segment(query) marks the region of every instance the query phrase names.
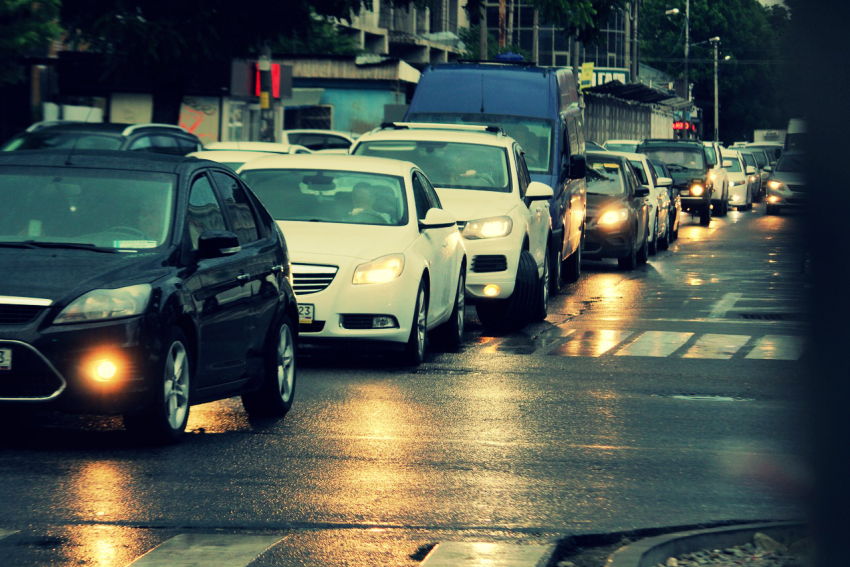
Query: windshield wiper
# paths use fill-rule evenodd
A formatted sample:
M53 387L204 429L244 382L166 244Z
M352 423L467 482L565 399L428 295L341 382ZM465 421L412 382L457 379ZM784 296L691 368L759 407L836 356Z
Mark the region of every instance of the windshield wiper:
M19 248L24 248L26 249L37 248L26 242L0 242L0 247Z
M30 247L45 248L75 249L82 250L88 250L105 253L116 253L120 251L114 248L106 248L87 243L48 242L28 240L21 243L22 244L30 245Z
M682 171L687 168L685 166L678 164L672 164L668 163L667 166L670 171ZM678 168L676 169L673 168Z

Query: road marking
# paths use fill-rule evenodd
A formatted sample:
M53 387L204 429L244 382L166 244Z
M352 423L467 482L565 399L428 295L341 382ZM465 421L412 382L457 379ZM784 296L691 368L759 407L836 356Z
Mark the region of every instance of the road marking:
M744 358L753 359L778 360L797 360L802 354L806 345L806 337L771 335L767 335L759 340L754 349Z
M726 312L734 308L735 303L742 297L743 293L728 293L719 301L715 304L709 315L709 318L725 318Z
M694 333L686 332L647 331L636 340L614 354L618 356L631 356L664 357L668 356L686 343Z
M691 347L686 351L682 358L715 359L730 359L743 346L748 342L751 336L741 335L705 334Z
M593 330L575 334L571 340L549 352L548 355L565 356L581 356L598 357L610 350L632 335L634 331L602 330Z
M7 537L16 533L20 530L14 530L0 529L0 539Z
M471 542L441 542L436 545L421 563L422 567L479 567L483 566L494 567L533 567L544 564L554 551L554 545L524 545L501 543Z
M282 539L280 536L258 536L219 534L182 534L168 540L131 563L135 567L243 567L254 561L258 556Z

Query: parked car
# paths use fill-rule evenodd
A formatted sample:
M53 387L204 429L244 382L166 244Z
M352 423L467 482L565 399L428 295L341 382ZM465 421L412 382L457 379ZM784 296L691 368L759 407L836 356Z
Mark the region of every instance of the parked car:
M208 143L203 149L203 151L248 151L281 154L309 154L314 152L312 150L302 145L287 143L266 142L252 141L220 141Z
M650 255L656 254L659 249L665 250L669 247L670 237L669 211L670 207L669 193L667 187L671 186L673 181L671 178L657 178L654 170L649 163L649 158L644 154L620 152L628 158L634 170L640 184L649 188L650 192L647 197L647 201L650 207L649 216L649 233L648 238Z
M738 210L742 210L747 211L752 209L753 199L749 175L755 172L754 168L750 166L746 166L741 155L738 151L727 149L722 149L722 159L727 165L726 169L729 181L729 187L728 206L734 207Z
M188 153L201 150L203 146L199 138L176 125L153 123L131 124L78 122L74 121L48 121L34 123L25 131L15 136L0 147L0 151L37 150L53 149L84 150L124 150L184 156Z
M701 142L695 140L657 139L648 139L641 143L636 152L645 154L651 159L659 159L665 162L670 172L673 176L673 184L681 197L682 209L694 215L699 215L701 226L709 226L712 212L711 203L713 184L713 178L709 176L710 169L707 158L707 150Z
M722 149L719 143L710 141L704 141L703 144L706 149L706 155L710 169L709 176L712 182L712 189L711 198L713 215L720 217L725 217L728 213L729 185L728 174L726 168L726 164L722 158L721 153Z
M766 195L767 180L773 167L767 154L764 150L756 148L747 147L747 151L753 155L756 160L758 166L761 185Z
M234 150L223 150L205 151L187 153L187 157L193 157L210 160L227 166L235 171L245 163L250 160L265 156L274 155L278 154L256 151Z
M788 208L792 209L805 207L808 199L807 192L805 153L797 151L787 151L782 155L768 179L766 201L767 199L766 214L771 215L778 215L781 209Z
M497 127L449 125L414 123L397 123L386 125L360 137L352 149L352 155L387 157L413 162L423 170L433 184L444 207L457 218L461 236L470 259L466 284L466 300L474 304L481 323L493 331L519 330L533 319L546 319L551 285L550 255L552 234L548 203L553 194L552 189L542 183L532 181L520 144Z
M749 149L759 149L765 151L771 166L775 165L782 154L784 149L784 143L780 142L749 142L746 147Z
M765 191L765 187L762 182L758 163L753 152L744 148L739 148L738 150L743 160L746 167L748 180L750 187L750 192L753 197L753 202L761 202ZM750 167L754 168L752 172L748 171Z
M682 208L681 203L681 197L678 191L672 182L672 175L664 162L660 160L651 160L649 162L658 178L667 178L671 180L671 184L667 185L668 195L670 200L669 213L670 237L670 241L674 241L678 239Z
M552 236L549 249L551 280L551 293L558 293L562 283L573 283L581 277L581 242L584 234L586 201L584 174L585 145L582 123L582 110L575 76L570 69L488 62L484 63L457 63L433 65L426 68L418 83L405 120L411 122L493 126L501 128L519 143L532 181L543 183L554 191L549 203Z
M619 267L624 270L633 270L640 263L646 263L648 258L649 210L647 199L650 193L649 188L640 184L626 154L610 152L587 152L588 222L583 254L588 259L617 258Z
M79 413L122 414L126 428L140 439L166 443L179 441L187 424L190 406L239 395L248 414L283 417L292 407L296 378L295 351L298 332L297 303L290 283L289 258L284 237L264 207L232 170L211 161L154 154L64 149L0 153L0 263L6 268L0 290L0 405L22 409L56 409Z
M290 129L282 131L282 142L288 144L299 145L308 148L312 151L322 153L328 153L347 154L355 138L347 133L333 130L319 129Z
M641 140L624 139L613 139L611 140L607 140L603 145L606 150L611 151L631 153L635 153L638 145L640 144Z
M270 156L247 162L238 172L249 183L288 236L296 291L299 302L302 342L342 345L366 343L402 348L407 363L418 366L425 357L428 331L440 332L450 348L457 349L463 338L467 256L453 215L443 209L440 200L423 171L411 163L389 159L315 154L310 156Z
M593 141L585 140L586 151L607 151L603 146Z

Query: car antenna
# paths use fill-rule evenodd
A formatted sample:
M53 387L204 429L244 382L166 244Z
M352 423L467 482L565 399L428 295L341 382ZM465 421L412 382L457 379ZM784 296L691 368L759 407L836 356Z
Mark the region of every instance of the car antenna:
M481 77L481 107L480 112L483 114L485 111L485 102L484 97L485 93L484 84L484 75L482 72Z
M73 165L71 161L73 155L77 145L79 138L75 137L73 140L72 145L70 149L64 165L68 166ZM89 107L89 109L84 122L88 123L92 113L95 107Z

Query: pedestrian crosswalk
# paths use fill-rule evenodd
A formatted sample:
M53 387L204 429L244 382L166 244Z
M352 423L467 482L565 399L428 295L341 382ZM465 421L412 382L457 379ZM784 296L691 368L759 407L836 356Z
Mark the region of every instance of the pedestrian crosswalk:
M486 354L544 354L554 356L579 357L599 357L603 356L640 357L728 360L733 359L793 361L799 359L805 351L806 336L772 335L757 336L738 334L699 333L678 331L588 330L557 328L536 337L512 336L482 344L480 351Z

